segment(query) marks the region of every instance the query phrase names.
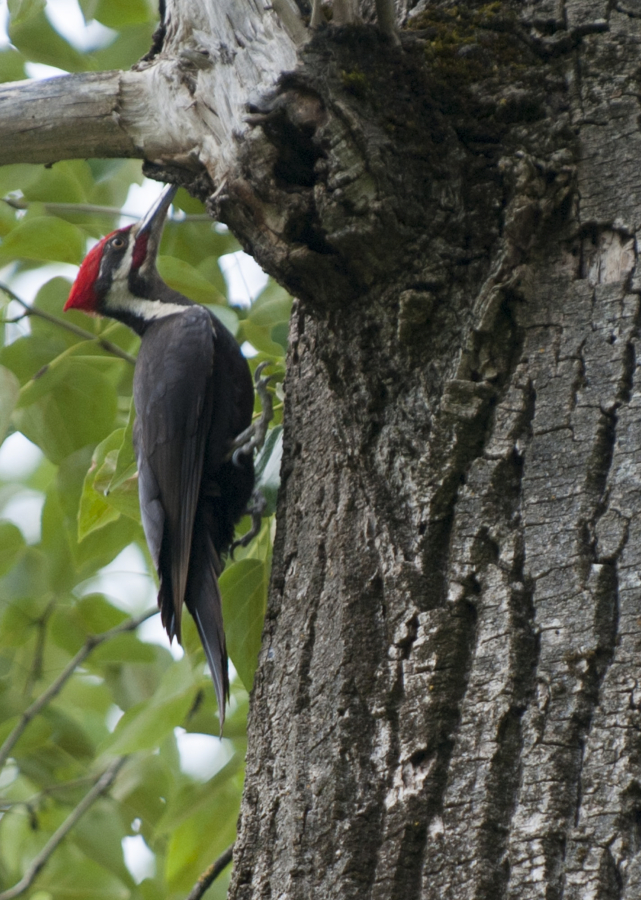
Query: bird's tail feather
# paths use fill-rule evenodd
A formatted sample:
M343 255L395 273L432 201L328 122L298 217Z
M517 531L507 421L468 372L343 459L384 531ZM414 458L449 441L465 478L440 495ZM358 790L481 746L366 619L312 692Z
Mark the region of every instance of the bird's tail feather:
M194 533L185 601L188 609L194 618L210 669L218 703L221 733L225 716L225 705L229 695L229 686L226 648L222 614L222 600L217 578L222 568L218 554L215 549L209 529L197 518L194 529Z

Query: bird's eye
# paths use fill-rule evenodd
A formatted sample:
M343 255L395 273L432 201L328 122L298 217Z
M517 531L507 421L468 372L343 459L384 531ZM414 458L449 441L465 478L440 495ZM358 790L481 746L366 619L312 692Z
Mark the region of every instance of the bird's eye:
M112 240L112 247L116 249L120 249L124 247L125 246L125 242L123 238L121 237L117 237Z

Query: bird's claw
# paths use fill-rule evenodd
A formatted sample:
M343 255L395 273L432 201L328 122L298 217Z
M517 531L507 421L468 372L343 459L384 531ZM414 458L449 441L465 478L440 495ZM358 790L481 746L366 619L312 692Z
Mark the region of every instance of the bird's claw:
M254 450L261 448L265 440L269 423L273 417L273 409L272 398L267 388L272 376L261 377L262 372L270 362L264 361L257 366L254 375L255 388L258 394L262 409L260 418L237 436L231 446L227 458L232 460L235 466L240 465L240 455L253 455Z
M252 494L250 503L247 505L246 514L250 515L252 523L248 532L241 538L233 542L230 551L232 559L234 551L238 547L247 547L251 541L259 533L262 523L263 514L267 505L267 501L259 489L255 489Z

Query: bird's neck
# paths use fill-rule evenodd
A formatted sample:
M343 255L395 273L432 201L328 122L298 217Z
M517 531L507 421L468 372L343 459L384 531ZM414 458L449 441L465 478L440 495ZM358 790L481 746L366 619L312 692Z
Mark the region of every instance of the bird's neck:
M181 294L172 290L162 281L145 288L140 294L134 294L127 282L114 281L105 299L103 314L120 321L142 336L149 326L160 319L185 311L193 302Z

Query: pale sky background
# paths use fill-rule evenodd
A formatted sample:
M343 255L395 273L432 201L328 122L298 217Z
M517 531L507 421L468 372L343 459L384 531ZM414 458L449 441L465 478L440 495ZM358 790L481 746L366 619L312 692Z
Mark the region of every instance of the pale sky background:
M135 615L155 605L156 591L153 581L146 572L142 552L132 544L94 578L80 587L79 593L100 592L109 595L114 605ZM108 45L116 33L95 21L86 26L77 0L47 0L46 13L53 27L78 50L85 51ZM206 735L188 734L182 729L176 729L182 771L204 782L214 775L232 756L231 742ZM227 283L231 303L248 306L266 285L267 277L251 257L241 251L221 258L220 265ZM0 448L0 478L7 481L27 477L42 460L42 451L17 432L8 438ZM14 522L22 531L27 541L33 544L40 539L40 517L45 495L21 488L2 510L2 518ZM33 300L43 283L58 275L74 279L78 267L62 264L52 264L12 278L10 265L0 270L0 280L8 282L14 291L29 303ZM137 883L154 873L154 857L141 835L124 838L123 848L127 865ZM133 216L143 216L163 188L159 183L145 179L142 185L132 185L122 211ZM140 627L141 639L168 647L169 642L158 615ZM64 74L60 69L29 62L26 67L28 76L35 79ZM6 0L0 0L0 48L9 45L6 29L8 17ZM123 712L114 706L110 716L110 727L114 727ZM13 339L28 329L28 321L15 328ZM179 659L183 651L174 643L172 653ZM249 356L253 347L243 347ZM121 224L128 224L132 218L125 218ZM234 674L230 663L230 677Z

